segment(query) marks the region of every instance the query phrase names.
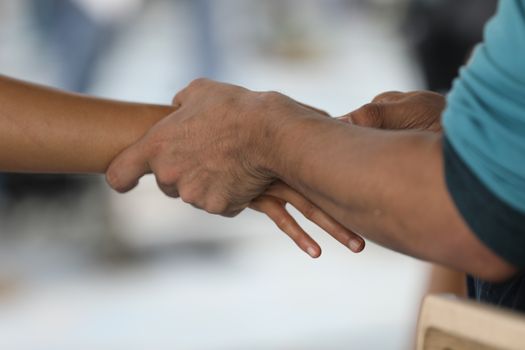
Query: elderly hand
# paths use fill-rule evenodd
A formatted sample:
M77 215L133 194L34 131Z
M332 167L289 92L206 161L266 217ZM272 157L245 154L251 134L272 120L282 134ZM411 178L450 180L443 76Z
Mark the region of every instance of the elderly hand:
M277 141L276 136L281 123L272 118L276 111L266 94L253 92L241 87L199 79L177 94L174 99L174 104L178 106L177 110L151 128L143 138L123 152L112 162L106 174L110 186L120 192L125 192L136 186L140 177L150 171L154 173L160 189L167 195L173 197L180 196L183 201L214 214L233 216L248 206L251 200L260 195L275 179L264 167L262 160L268 152L268 147ZM292 108L302 108L293 104Z
M297 224L284 208L285 202L290 202L309 218L323 228L338 240L356 252L361 251L365 243L360 237L344 228L292 189L283 185L275 185L273 194L262 195L276 179L266 166L266 158L280 138L282 129L286 126L288 116L306 115L310 117L324 117L320 111L308 107L275 92L264 93L252 91L236 86L198 79L176 95L173 102L179 109L158 123L140 140L122 153L111 164L106 174L109 185L120 193L133 189L144 174L154 172L159 188L168 196L181 198L185 202L214 214L233 216L250 205L253 209L265 212L304 250L314 257L320 256L320 247Z
M437 132L441 132L441 115L445 107L445 96L429 91L416 91L407 93L397 92L385 92L375 97L372 102L338 119L350 122L360 126L394 130L399 129L412 129L425 130Z

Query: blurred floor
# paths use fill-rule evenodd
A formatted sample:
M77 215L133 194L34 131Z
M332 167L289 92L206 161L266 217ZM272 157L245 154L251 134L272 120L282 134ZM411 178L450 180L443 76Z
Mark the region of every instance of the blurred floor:
M77 200L54 206L39 202L17 209L3 220L0 262L4 282L0 286L0 349L196 349L409 349L426 272L425 264L370 244L361 255L353 255L303 219L298 220L320 241L325 253L319 260L311 260L259 213L246 212L234 220L210 216L162 195L156 189L153 179L147 178L132 194L120 195L97 190L79 195ZM350 11L327 10L320 18L314 1L304 1L301 23L319 27L300 39L292 36L295 49L288 52L286 43L270 47L253 44L273 35L267 32L262 39L254 36L260 23L245 18L266 8L248 1L225 0L212 2L210 23L216 42L216 67L209 69L199 56L204 52L196 43L201 37L192 18L192 2L157 1L150 3L136 19L125 26L96 69L92 93L109 97L165 103L194 77L212 73L218 79L262 90L277 90L339 116L369 101L375 94L387 90L409 90L421 87L418 71L392 24L355 7ZM29 41L15 40L16 34L0 33L1 53L2 73L52 83L53 59L33 60L29 26L18 20L13 30Z

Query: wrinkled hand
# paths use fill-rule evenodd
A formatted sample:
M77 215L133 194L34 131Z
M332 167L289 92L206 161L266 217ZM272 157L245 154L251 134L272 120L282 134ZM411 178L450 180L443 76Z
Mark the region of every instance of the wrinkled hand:
M437 132L441 132L441 115L445 107L445 96L429 91L416 91L407 93L397 92L385 92L375 97L372 102L338 119L361 126L392 130L409 129L414 129L432 131Z
M111 163L106 175L110 186L121 193L133 189L144 174L154 172L159 188L168 196L181 198L185 202L214 214L233 216L251 204L251 208L264 212L304 250L315 258L322 253L317 243L301 229L285 209L285 204L289 202L305 215L342 243L357 252L363 249L364 241L357 235L347 230L299 194L284 184L271 186L272 193L262 195L276 179L265 167L264 158L279 139L279 131L289 115L313 114L323 116L321 112L274 92L266 93L255 92L236 86L199 79L177 94L173 102L179 109L152 127L144 137L123 152Z
M111 164L106 174L110 186L120 192L125 192L135 187L141 177L148 172L154 172L159 187L167 195L173 197L180 196L183 201L210 213L233 216L249 205L251 200L260 195L275 179L264 167L261 161L268 152L267 147L273 142L279 123L271 121L269 117L275 114L275 109L266 94L253 92L241 87L200 79L195 81L176 95L173 102L178 107L176 111L153 126L142 139L121 153ZM305 108L293 103L291 107L281 105L277 108Z

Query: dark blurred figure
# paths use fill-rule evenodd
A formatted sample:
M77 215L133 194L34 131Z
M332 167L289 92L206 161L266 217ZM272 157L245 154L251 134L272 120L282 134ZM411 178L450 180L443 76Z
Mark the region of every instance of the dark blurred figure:
M483 26L495 12L498 0L412 0L410 4L406 24L406 29L418 59L420 60L428 89L438 92L445 92L450 90L453 79L457 76L459 67L466 62L474 46L482 40Z

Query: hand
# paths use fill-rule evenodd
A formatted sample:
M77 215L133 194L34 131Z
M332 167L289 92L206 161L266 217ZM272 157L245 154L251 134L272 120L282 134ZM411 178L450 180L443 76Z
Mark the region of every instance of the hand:
M262 195L257 198L250 203L250 208L264 213L304 251L314 258L318 257L321 253L321 249L317 243L304 231L286 210L286 204L290 203L307 218L323 229L338 241L348 248L357 253L363 250L366 242L359 236L353 232L347 229L332 218L305 198L299 193L281 181L277 181Z
M280 94L255 92L236 86L200 79L195 81L175 96L173 103L179 107L176 111L152 127L143 138L116 157L109 167L106 174L109 185L119 192L125 192L135 187L141 177L148 172L154 172L159 188L168 196L181 198L185 202L215 214L234 216L248 206L251 201L263 193L276 178L265 168L264 159L280 141L280 133L289 115L305 114L324 117L319 113Z
M235 86L203 80L196 80L174 98L174 104L178 106L178 110L157 124L139 141L116 158L107 171L108 182L116 191L124 192L133 188L145 173L154 172L159 186L164 193L172 197L180 196L186 202L212 213L233 216L249 204L251 208L264 212L305 251L315 258L321 254L320 246L301 229L284 207L289 201L301 212L338 240L357 253L363 249L365 243L359 236L347 230L295 191L283 184L272 186L273 192L259 196L275 179L257 166L241 151L251 150L250 156L260 156L263 151L257 143L262 138L263 144L271 144L270 136L282 125L282 120L272 121L269 126L260 123L272 115L279 117L279 112L292 113L312 113L326 117L324 112L294 101L276 93L257 93Z
M154 172L159 187L167 195L173 197L181 197L183 201L212 213L233 216L246 207L252 199L260 195L275 179L257 165L256 160L266 151L260 147L274 134L274 129L262 123L263 111L269 112L271 108L260 94L235 86L200 79L193 82L175 96L173 103L178 107L176 111L152 127L143 138L116 157L109 167L106 174L109 185L119 192L125 192L135 187L141 177L148 172Z
M397 92L385 92L375 97L371 103L365 105L357 110L346 115L338 119L345 121L361 126L393 130L400 129L412 129L425 130L437 132L441 132L441 115L445 107L445 96L429 91L416 91L407 93Z

